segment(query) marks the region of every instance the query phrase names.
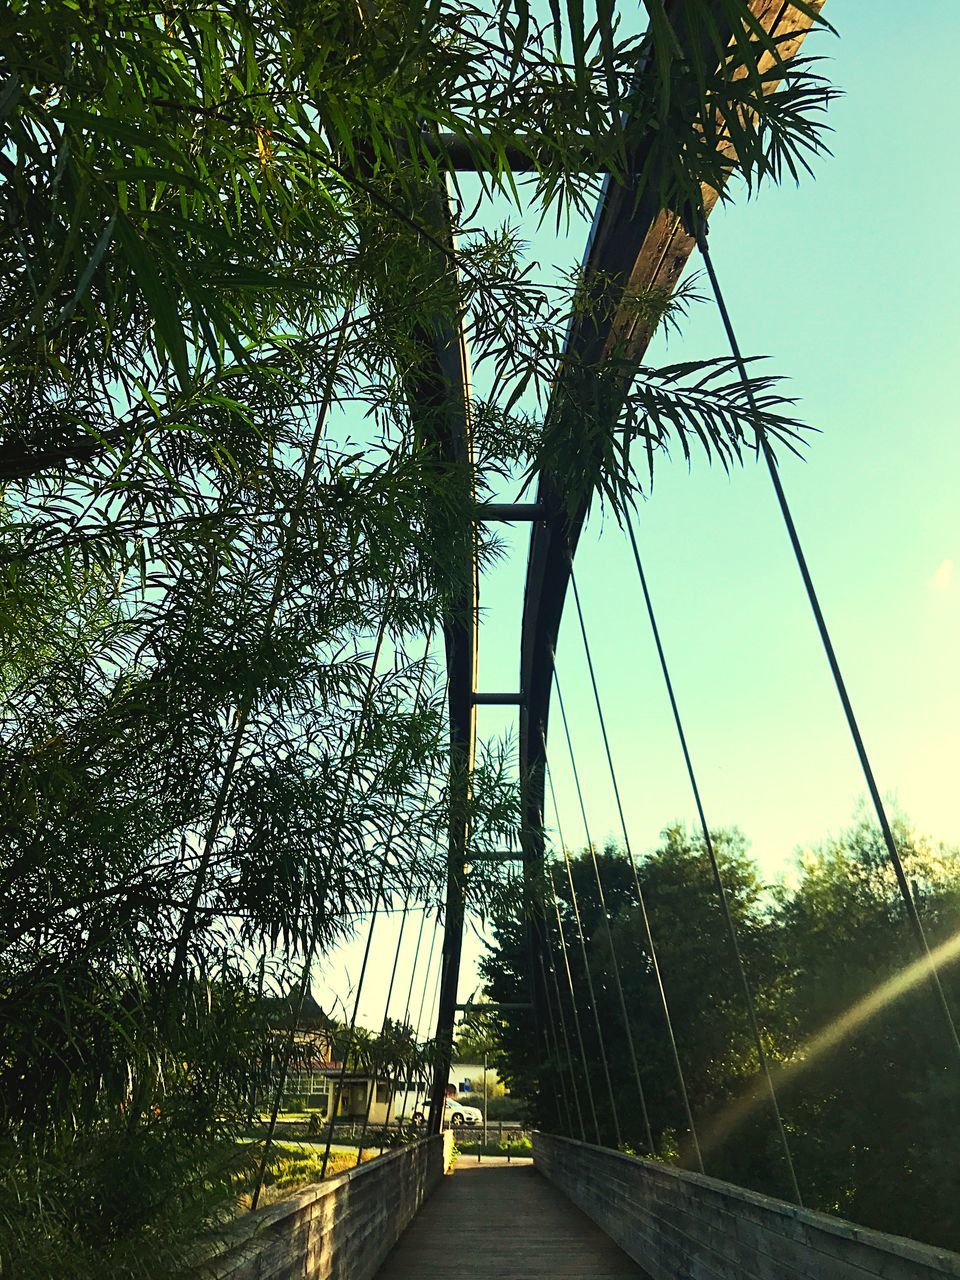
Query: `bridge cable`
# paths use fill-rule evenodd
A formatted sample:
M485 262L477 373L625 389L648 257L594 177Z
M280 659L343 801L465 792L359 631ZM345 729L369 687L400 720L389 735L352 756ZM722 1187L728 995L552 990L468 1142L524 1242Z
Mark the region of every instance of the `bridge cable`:
M598 1144L602 1145L598 1116L594 1099L591 1078L576 996L560 905L551 863L547 863L547 870L556 920L575 1030L581 1057L584 1085ZM564 841L556 795L549 763L545 760L545 772L554 812L557 830L564 859L566 846ZM572 1057L568 1043L568 1052L570 1056L571 1078L574 1078ZM581 1114L581 1126L586 1136ZM548 933L547 942L551 945ZM575 1088L579 1106L579 1099Z
M563 1064L563 1056L560 1050L560 1036L557 1029L557 1018L554 1014L547 977L547 966L541 950L539 960L547 1018L545 1033L547 1055L556 1066L553 1073L559 1082L561 1096L566 1114L568 1135L573 1136L573 1111L570 1104ZM567 1042L567 1056L570 1069L570 1081L579 1114L579 1100ZM558 1014L560 1021L564 1028L564 1039L566 1043L566 1031L562 1007L559 996L559 988L554 971L554 984L557 990ZM544 918L544 944L549 948L549 936ZM552 955L548 954L552 973L553 969ZM580 1115L580 1126L582 1131L584 1124Z
M629 510L624 508L625 522L663 676L700 823L704 844L708 854L715 886L721 905L735 962L744 994L753 1038L761 1071L764 1077L778 1130L794 1198L799 1206L803 1207L802 1197L769 1063L763 1044L756 1013L754 996L746 972L718 859L707 820L660 633Z
M410 870L406 885L399 932L384 1007L384 1012L381 1027L381 1035L386 1033L389 1017L389 1009L398 970L400 954L412 893L416 864L411 860ZM418 826L416 844L418 850L422 847L424 828L426 821L426 808L436 768L436 760L432 759L426 776L424 809ZM404 1017L404 1026L407 1025L411 995L419 956L426 912L424 908L416 942ZM388 1099L386 1119L383 1126L381 1155L385 1145L386 1133L397 1085L403 1070L402 1065L391 1080L392 1085ZM361 1143L368 1129L373 1100L372 1091L368 1101L361 1133ZM358 1152L358 1165L361 1158Z
M580 1048L580 1059L584 1076L584 1086L597 1141L600 1145L600 1128L590 1075L590 1068L584 1042L584 1031L580 1023L580 1012L577 1008L576 995L566 938L563 932L563 920L557 894L557 884L554 880L552 864L546 863L554 914L557 918L557 932L563 960L563 969L567 979L567 990L570 994L570 1006L576 1038ZM586 1143L586 1127L580 1104L580 1095L576 1087L576 1074L573 1070L573 1056L564 1018L564 1038L567 1044L567 1058L570 1063L570 1076L580 1121L580 1128ZM562 851L564 847L556 793L553 789L553 778L548 763L545 769ZM550 965L553 971L553 979L557 986L557 1000L563 1020L563 1007L557 974L557 966L554 962L552 940L547 932L547 945L550 949Z
M564 863L576 924L581 956L589 998L610 1105L614 1116L614 1126L620 1143L616 1103L611 1081L609 1065L592 976L590 969L583 930L571 867L570 855L564 849ZM591 1093L590 1098L593 1117L597 1127L597 1137L598 1145L603 1145L598 1116ZM585 1072L588 1059L584 1048Z
M419 908L420 920L411 969L403 1019L403 1025L410 1028L413 1038L409 1058L412 1059L418 1046L418 1031L413 1025L410 1019L412 995L421 951L421 946L427 917L427 905L425 901L423 906ZM389 1111L397 1094L401 1092L401 1084L404 1079L408 1064L401 1062L393 1077L387 1118L381 1134L380 1155L385 1149L387 1132L386 1127L389 1122ZM402 1118L398 1115L398 1124ZM407 1097L404 1092L404 1102Z
M699 1170L705 1173L702 1155L676 1039L665 986L627 825L601 701L586 627L571 557L570 562L570 579L599 723L626 851L632 872L645 934L662 1007L679 1089Z
M421 1039L423 1023L423 1016L430 976L430 970L439 933L440 914L438 909L435 915L430 946L425 967L420 999L415 1027L415 1036L418 1044L422 1043ZM412 1056L408 1065L403 1088L405 1105L418 1070ZM414 1099L414 1107L411 1116L416 1113L420 1090L419 1080ZM423 909L423 921L425 922L428 912L428 903L425 901Z
M651 1155L655 1155L655 1148L630 1019L627 1010L619 963L616 952L607 904L603 888L601 870L589 829L585 804L568 723L554 659L554 680L581 814L595 877L607 942L611 954L612 970L625 1029L642 1115L648 1151Z
M401 918L384 1007L384 1012L381 1024L381 1037L385 1036L389 1022L389 1009L399 965L400 954L408 916L412 891L413 869L411 868L401 912ZM362 1144L368 1129L374 1101L374 1089L370 1088L360 1135L357 1160L357 1165L361 1164ZM394 1083L395 1078L388 1073L387 1082L389 1087L386 1116L383 1123L381 1137L381 1155L384 1145L395 1093ZM414 970L418 957L414 954Z
M560 1042L556 1022L550 997L546 965L541 952L539 959L548 1016L547 1026L548 1032L548 1049L552 1039L552 1047L551 1051L557 1064L556 1076L560 1084L560 1092L566 1117L568 1136L573 1136L573 1115L568 1092L566 1078L563 1069L563 1060L560 1050Z
M926 961L932 987L945 1021L952 1049L960 1061L960 1039L903 865L858 724L781 480L775 456L764 431L756 427L758 449L762 452L823 647L878 820L886 848L909 919L922 955ZM696 229L696 241L710 280L715 300L748 403L756 415L759 411L746 367L725 302L707 243L706 223L701 219Z
M383 1021L380 1028L381 1035L386 1032L389 1019L390 1001L393 997L393 987L396 982L402 943L413 889L413 877L416 867L411 861L410 874L407 878L407 886L403 896L403 907L392 968L387 989L387 998L384 1002ZM410 972L410 985L407 989L407 1000L403 1016L403 1026L408 1025L412 989L420 956L420 944L424 935L424 925L426 921L426 903L420 917L420 928L417 932L416 945L413 949L413 962ZM381 1137L380 1155L382 1156L394 1098L404 1069L401 1064L392 1079L392 1086L387 1103L387 1116L384 1121ZM424 790L425 796L429 796L435 769L435 760L431 760ZM426 814L424 809L417 832L417 850L423 845ZM370 1123L372 1095L367 1100L367 1106L361 1133L361 1141ZM356 1162L360 1165L360 1155Z
M432 1028L440 982L440 975L442 968L442 951L437 973L434 983L434 991L426 1018L423 1018L426 996L430 980L430 966L437 941L440 936L440 927L441 913L438 901L435 915L432 941L424 977L424 982L418 1014L417 1029L418 1038L424 1036L424 1028ZM427 1082L425 1076L419 1080L415 1101L415 1106L421 1090L419 1086L423 1085L424 1100L422 1105L426 1105Z
M427 1021L427 1026L432 1027L436 1025L436 1019L438 1008L441 984L447 959L441 947L441 954L438 966L430 1008L430 1012ZM426 1106L431 1085L425 1078L423 1082L424 1090L424 1105ZM436 1050L437 1044L435 1036L434 1045ZM438 910L438 922L439 920L439 908Z
M611 968L636 1081L650 1153L654 1152L650 1125L629 1016L627 1011L615 946L595 848L591 835L571 736L555 662L555 654L552 653L555 687L586 839L596 882L600 911L611 959ZM604 1053L604 1066L611 1095L611 1104L614 1108L613 1118L618 1148L623 1144L609 1074L609 1067ZM599 1015L592 990L591 997L594 1002L594 1013L599 1027ZM567 857L567 868L571 889L574 882Z
M548 933L546 937L548 968L552 981L561 1029L561 1035L567 1062L567 1068L581 1139L586 1143L586 1129L577 1086L577 1079L575 1074L566 1017L564 1011L556 965L553 942Z
M285 599L288 570L293 554L295 540L303 521L309 486L317 468L320 448L334 400L337 375L343 361L349 329L353 319L357 293L355 289L337 331L330 369L327 375L313 432L305 455L303 468L287 526L281 530L280 555L257 652L261 658L267 649L272 629ZM186 965L190 934L199 911L208 872L213 861L215 848L224 826L226 812L256 696L256 685L252 683L237 705L231 742L205 834L190 894L177 937L167 986L172 989L178 984Z
M425 1024L428 1028L434 1026L445 959L442 949L434 981L433 991ZM430 1084L421 1070L417 1083L414 1106L415 1113L428 1105ZM432 956L439 933L441 910L438 902L430 955L424 982L423 994L425 998L430 979L429 961ZM418 1017L418 1036L423 1020ZM423 1102L419 1103L422 1092ZM423 1009L423 1002L421 1002L421 1014ZM411 1070L411 1077L415 1074Z
M421 1042L424 1009L430 976L430 969L439 933L440 911L438 904L434 920L431 941L425 968L416 1022L414 1026L414 1038L418 1046ZM429 903L425 898L422 909L421 920L408 989L405 1010L405 1022L409 1017L422 937L429 909ZM403 1095L405 1108L415 1073L414 1057L412 1053L404 1081ZM415 1099L414 1112L419 1098L419 1083ZM445 689L449 690L449 679Z
M300 1021L310 980L310 974L316 951L318 929L313 929L304 960L303 974L288 1030L281 1053L280 1069L276 1085L269 1123L250 1206L251 1212L257 1208L276 1131L281 1101L289 1067L296 1031ZM372 704L377 671L386 632L389 608L385 605L381 616L365 685L358 718L351 726L350 733L354 740L345 775L336 822L333 826L337 844L343 827L354 769ZM325 899L329 873L329 863L321 897Z
M397 941L395 949L384 1007L384 1013L381 1025L381 1037L385 1036L389 1022L389 1009L399 965L400 954L409 910L413 875L412 869L405 895ZM362 1145L368 1130L374 1099L375 1090L372 1086L368 1094L364 1117L359 1138L357 1165L361 1164ZM381 1155L385 1144L385 1139L390 1121L395 1091L393 1087L394 1079L388 1072L387 1079L388 1088L387 1111L382 1127L381 1140ZM414 967L418 958L414 955Z
M356 1029L361 999L389 863L387 855L395 836L401 800L399 794L392 807L384 850L381 861L358 979L342 1064L334 1089L329 1129L323 1157L320 1178L325 1178L333 1143L334 1129L341 1102L350 1056L355 1047ZM421 661L412 710L408 743L412 743L414 735L414 721L420 707L433 633L432 624L428 629L423 657ZM376 1072L374 1068L371 1072L370 1093L371 1099L377 1088ZM395 977L403 929L401 925L393 973Z
M563 934L562 917L559 908L559 900L553 878L553 867L548 867L554 901L554 907L557 918L558 931L561 936L561 947L573 1021L580 1053L583 1084L590 1110L593 1127L598 1145L603 1145L586 1050L567 944ZM571 1076L575 1081L576 1077L572 1069L572 1052L571 1054ZM586 1127L583 1123L584 1142L586 1140Z

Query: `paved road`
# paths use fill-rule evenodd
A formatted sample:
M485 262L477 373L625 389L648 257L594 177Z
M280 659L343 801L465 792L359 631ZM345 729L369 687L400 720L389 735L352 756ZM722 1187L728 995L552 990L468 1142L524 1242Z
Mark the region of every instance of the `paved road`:
M432 1195L378 1273L379 1280L531 1280L544 1276L557 1280L646 1280L644 1272L580 1211L533 1169L532 1161L489 1158L479 1163L462 1156L456 1169Z

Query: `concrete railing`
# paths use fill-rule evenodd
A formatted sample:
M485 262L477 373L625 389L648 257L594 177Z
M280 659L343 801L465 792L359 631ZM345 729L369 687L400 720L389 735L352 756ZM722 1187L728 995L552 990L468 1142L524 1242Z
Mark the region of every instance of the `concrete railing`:
M536 1134L533 1141L535 1166L593 1220L655 1280L876 1280L932 1280L936 1277L960 1277L960 1255L857 1226L706 1177L556 1136Z
M449 1164L451 1141L447 1135L427 1138L318 1184L312 1185L275 1204L244 1215L224 1229L218 1238L209 1242L191 1275L201 1280L370 1280L429 1194L435 1189Z

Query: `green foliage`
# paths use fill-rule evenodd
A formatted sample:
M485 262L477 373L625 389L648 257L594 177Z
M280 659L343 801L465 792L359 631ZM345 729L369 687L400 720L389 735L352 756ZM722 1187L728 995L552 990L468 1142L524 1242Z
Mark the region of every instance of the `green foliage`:
M268 1167L264 1180L265 1193L260 1203L270 1203L301 1188L322 1180L323 1162L323 1151L298 1151L289 1148L279 1151ZM327 1162L326 1179L348 1172L358 1165L358 1153L353 1151L332 1151ZM364 1149L359 1155L359 1163L364 1163L376 1157L377 1153L374 1149Z
M111 1275L164 1276L179 1274L190 1259L197 1234L212 1223L228 1219L236 1212L240 1189L254 1176L256 1150L228 1140L188 1139L177 1122L161 1116L134 1128L120 1119L106 1127L69 1136L22 1160L5 1162L0 1187L0 1264L5 1274L37 1280L55 1275L76 1278Z
M917 961L917 950L878 831L863 817L848 832L803 855L797 889L781 899L782 952L792 971L782 1010L803 1068L785 1079L786 1096L798 1130L798 1148L807 1181L818 1201L855 1220L955 1248L960 1247L955 1211L958 1192L957 1172L944 1136L960 1118L960 1089L940 1010L921 965L916 984L860 1022L855 1015L862 1002ZM900 819L894 830L933 949L960 932L960 857L957 850L925 840ZM941 968L941 979L955 1016L960 1004L960 978L955 961ZM827 1027L839 1033L823 1040Z
M527 1108L522 1101L504 1092L502 1095L488 1098L487 1110L488 1120L491 1125L501 1121L525 1121L527 1116ZM476 1105L476 1097L473 1104Z
M531 1139L525 1136L515 1139L482 1143L475 1143L460 1141L458 1148L459 1153L465 1156L507 1156L525 1158L532 1157L533 1149Z
M924 972L879 832L863 817L848 832L800 855L795 876L786 884L765 887L739 833L716 832L714 838L767 1053L772 1063L804 1203L879 1229L956 1248L956 1170L944 1136L960 1116L960 1090L942 1020ZM758 1067L743 997L702 842L675 826L639 865L639 878L648 908L687 1086L709 1174L789 1199L782 1153ZM611 847L599 859L617 955L659 1158L691 1167L693 1158L631 873L624 856ZM625 1149L643 1153L643 1127L590 859L585 853L567 861L576 890ZM567 1057L540 1063L529 1027L515 1013L501 1022L497 1070L542 1126L567 1131L560 1082L572 1083ZM933 947L960 933L960 851L924 840L898 819L896 835ZM573 1054L573 1082L582 1103L589 1140L595 1140L587 1103L592 1093L606 1144L616 1143L567 884L554 870L588 1062L585 1074L574 1034L573 1007L564 993L564 1008ZM497 947L484 962L487 992L498 1001L517 1000L527 981L523 924L504 919L497 924ZM954 960L940 971L950 1005L960 1010L960 978ZM550 943L566 991L556 927ZM916 979L904 989L893 980L915 970Z
M495 1019L488 1013L483 1012L482 1003L464 1015L459 1024L455 1046L455 1062L482 1063L485 1056L494 1053L498 1046Z

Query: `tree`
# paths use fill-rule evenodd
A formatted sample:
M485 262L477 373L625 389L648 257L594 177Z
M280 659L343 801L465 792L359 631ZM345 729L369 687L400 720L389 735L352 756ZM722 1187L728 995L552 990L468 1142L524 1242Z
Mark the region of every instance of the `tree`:
M497 1053L500 1047L500 1042L495 1015L484 1011L481 1003L469 1011L460 1022L455 1047L455 1061L470 1063L483 1062L485 1057L491 1057Z
M957 1168L943 1137L960 1118L960 1084L937 1004L904 910L879 832L863 816L849 831L801 854L797 888L783 893L779 911L782 953L791 973L783 991L784 1025L791 1029L793 1067L785 1084L785 1101L797 1132L798 1171L810 1193L811 1202L871 1226L956 1248L960 1242L956 1224ZM924 839L899 817L894 832L933 947L956 937L960 928L960 851ZM960 1010L960 980L954 963L941 966L941 976L951 1008ZM901 990L896 978L912 970L915 981Z
M943 1135L957 1118L960 1090L944 1027L877 829L862 816L845 834L799 854L795 879L766 887L738 832L716 832L713 837L805 1205L883 1230L956 1248L956 1163ZM747 1018L746 1004L702 841L673 826L638 867L690 1102L708 1174L789 1199L784 1159ZM527 1021L514 1012L504 1023L499 1071L545 1126L579 1136L578 1116L563 1104L563 1086L581 1098L587 1138L592 1141L590 1094L598 1111L601 1141L614 1146L616 1138L569 886L562 868L553 870L576 999L568 999L558 931L552 928L548 948L556 963L572 1061L565 1054L555 997L551 1013L559 1051L542 1063ZM627 859L613 847L597 856L631 1028L639 1052L641 1081L659 1155L695 1167L657 985ZM642 1155L645 1133L590 856L586 852L566 860L577 899L623 1145ZM960 850L922 838L900 817L895 833L935 952L942 947L941 976L950 1006L960 1010L960 983L955 958L960 930ZM516 911L495 923L495 946L482 964L487 990L497 1001L523 1001L527 990L526 937ZM586 1048L586 1071L573 1029L578 1015Z
M663 1012L629 861L613 846L596 856L610 917L615 960L607 943L590 853L569 858L567 865L576 895L597 1006L597 1019L593 1015L569 884L561 868L553 871L588 1066L584 1072L574 1029L574 1009L565 987L559 933L551 928L550 952L558 968L575 1084L589 1131L588 1090L599 1115L603 1140L615 1143L610 1095L603 1070L597 1020L611 1073L613 1096L623 1142L637 1152L646 1149L643 1114L613 972L618 966L640 1070L640 1080L658 1151L675 1151L678 1141L685 1163L693 1162L688 1130ZM757 1071L744 998L703 841L674 826L665 831L662 845L638 864L638 877L650 918L688 1096L698 1126L734 1099ZM739 832L715 832L714 841L747 970L759 994L761 1021L773 991L769 909L759 878ZM784 1190L775 1132L768 1115L760 1115L749 1133L710 1152L710 1171L734 1181ZM497 923L498 951L488 959L484 970L490 992L497 1000L519 1000L526 969L512 927ZM540 1077L534 1057L529 1063L519 1044L530 1042L529 1030L517 1023L506 1050L511 1090L529 1098ZM558 1122L564 1053L550 1083L550 1102L536 1100L546 1117Z

